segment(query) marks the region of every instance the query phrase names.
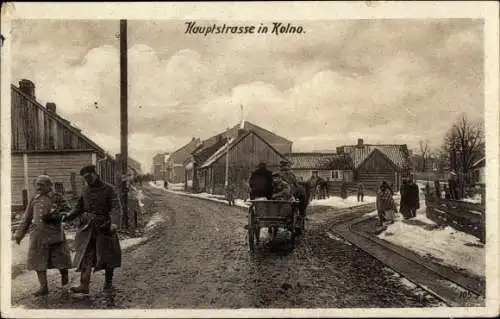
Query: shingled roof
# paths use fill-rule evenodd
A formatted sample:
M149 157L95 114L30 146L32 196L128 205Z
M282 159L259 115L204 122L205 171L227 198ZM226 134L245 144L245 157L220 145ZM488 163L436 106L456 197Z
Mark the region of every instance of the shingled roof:
M405 144L400 145L396 144L376 145L368 144L364 144L360 146L354 145L343 146L339 148L340 153L349 154L353 162L354 168L358 168L368 157L375 149L379 150L383 154L395 165L400 169L404 169L408 168L409 164L408 158L409 154L407 147Z
M292 163L292 169L322 170L351 170L353 167L352 161L348 154L324 153L290 153L285 155Z

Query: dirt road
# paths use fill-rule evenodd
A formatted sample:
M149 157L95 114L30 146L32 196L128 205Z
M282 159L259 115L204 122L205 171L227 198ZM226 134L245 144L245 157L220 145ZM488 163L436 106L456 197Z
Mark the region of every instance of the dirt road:
M69 296L66 292L54 290L48 297L36 299L30 296L30 292L37 288L13 283L13 304L31 308L257 308L419 307L443 306L439 301L415 287L408 286L377 260L333 235L330 230L333 224L346 221L373 209L372 207L351 210L346 209L333 212L316 208L311 214L311 221L306 226L306 232L295 248L288 245L286 234L280 234L274 243L265 243L253 258L248 252L246 242L246 212L240 208L230 207L219 203L167 193L158 189L147 189L144 194L153 200L152 219L157 222L148 232L148 237L140 244L124 252L122 267L117 271L115 279L117 290L113 297L105 297L102 293L103 273L93 274L91 295L85 297ZM76 284L79 278L73 273L72 280Z

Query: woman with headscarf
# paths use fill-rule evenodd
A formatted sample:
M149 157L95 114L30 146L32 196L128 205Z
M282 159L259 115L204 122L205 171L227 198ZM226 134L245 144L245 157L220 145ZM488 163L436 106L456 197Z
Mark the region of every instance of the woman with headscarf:
M386 222L393 223L395 218L395 214L397 213L397 208L395 202L393 198L393 192L392 190L386 181L383 181L380 187L377 192L376 201L377 210L379 218L379 225L382 226Z

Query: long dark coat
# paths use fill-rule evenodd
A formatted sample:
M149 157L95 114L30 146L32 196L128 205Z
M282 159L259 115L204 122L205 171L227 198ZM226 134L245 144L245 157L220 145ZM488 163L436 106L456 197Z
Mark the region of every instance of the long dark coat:
M419 207L419 189L417 184L413 182L405 185L402 193L401 194L401 202L404 203L408 210L413 209L418 209Z
M264 168L260 168L252 172L251 176L249 180L250 192L250 198L253 199L259 197L265 197L269 199L272 197L273 183L272 172Z
M51 192L46 194L36 195L30 200L26 209L22 222L15 235L16 239L21 240L24 238L30 228L29 245L27 263L27 270L43 271L49 269L66 269L71 268L71 257L70 252L62 226L61 221L50 222L45 218L52 213L55 205L57 205L55 194Z
M99 180L96 184L91 186L85 186L81 196L72 212L68 215L67 220L71 220L79 216L83 217L83 224L77 232L75 237L76 253L73 263L73 267L77 267L77 271L81 271L83 259L88 248L92 249L89 244L95 239L96 262L93 266L95 271L101 270L107 268L116 268L121 266L121 249L118 237L116 233L109 230L110 224L120 225L121 217L121 204L114 187Z

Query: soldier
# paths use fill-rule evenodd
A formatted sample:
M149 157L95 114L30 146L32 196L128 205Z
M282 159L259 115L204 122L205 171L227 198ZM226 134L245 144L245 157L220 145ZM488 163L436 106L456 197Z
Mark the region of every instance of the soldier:
M81 285L71 288L71 292L88 294L92 268L96 271L105 269L105 277L104 292L110 292L113 288L112 282L114 269L121 266L121 249L118 236L116 232L121 218L121 208L120 201L114 189L114 187L102 181L99 176L95 171L95 166L91 165L81 169L80 174L85 180L87 185L83 189L82 194L73 210L64 220L69 221L81 215L85 212L84 225L78 231L75 238L75 243L77 252L73 261L73 267L77 267L77 272L81 272Z
M298 183L297 179L294 173L290 171L290 163L286 161L281 161L280 164L280 169L278 173L279 173L283 181L285 181L290 187L292 195L296 193L296 191Z
M290 186L289 185L286 181L284 181L280 173L276 172L272 174L273 180L273 184L272 199L277 200L288 200L292 199L292 195Z
M71 266L71 259L70 252L62 226L62 216L60 213L61 199L52 190L52 181L47 175L41 175L35 181L37 194L31 199L27 207L21 224L15 235L16 242L18 246L33 223L33 229L30 234L27 265L27 269L36 271L40 285L40 289L33 294L36 296L48 295L47 269L59 269L61 276L61 283L64 288L69 283L68 270Z

